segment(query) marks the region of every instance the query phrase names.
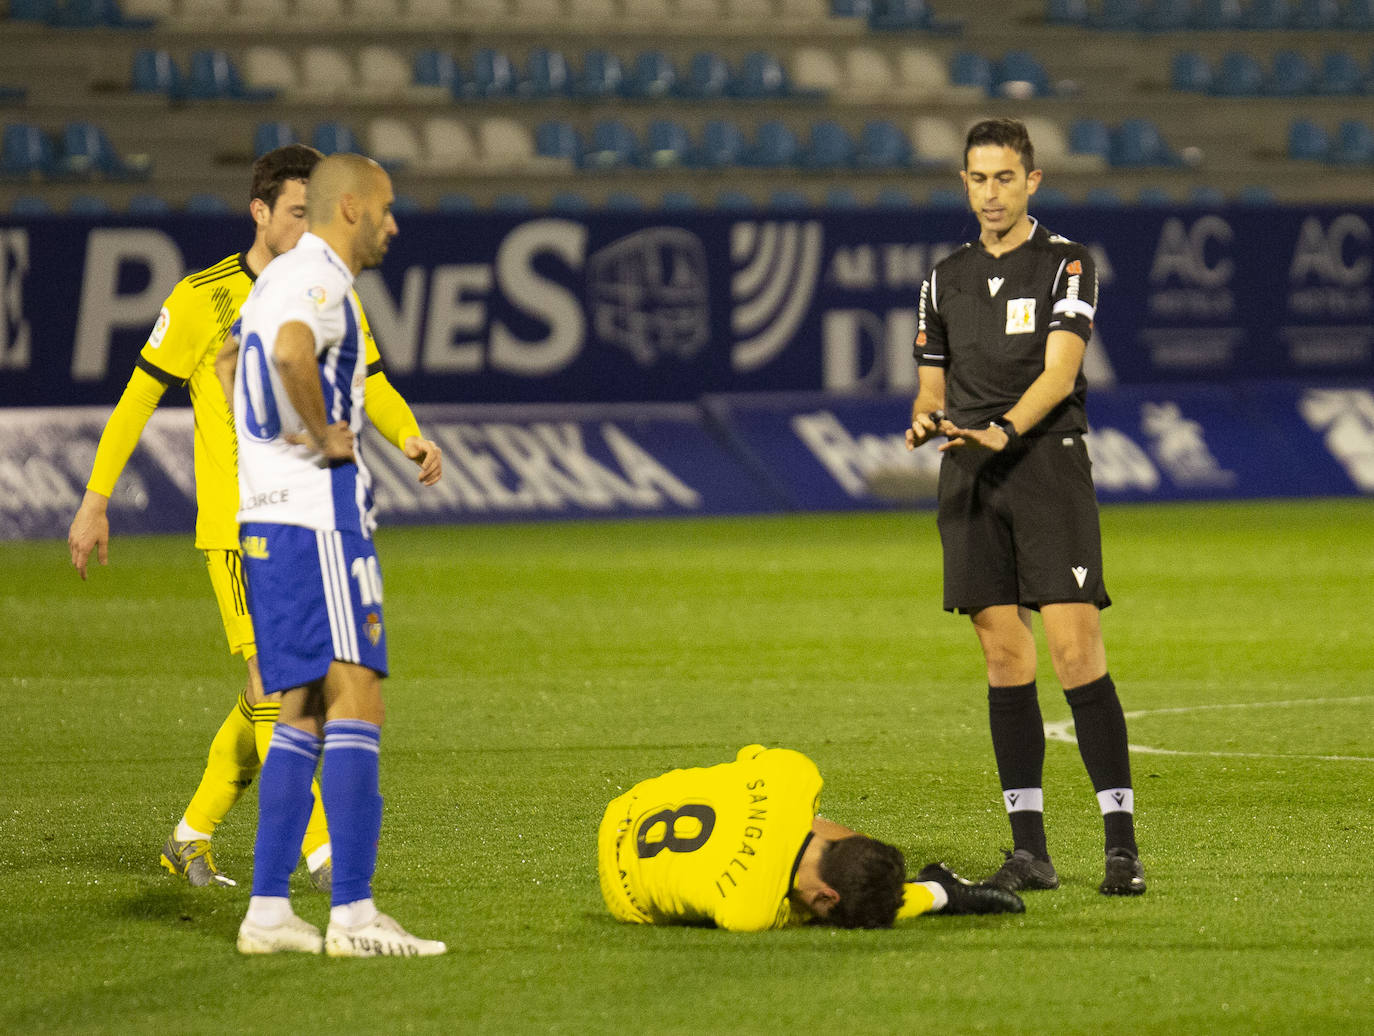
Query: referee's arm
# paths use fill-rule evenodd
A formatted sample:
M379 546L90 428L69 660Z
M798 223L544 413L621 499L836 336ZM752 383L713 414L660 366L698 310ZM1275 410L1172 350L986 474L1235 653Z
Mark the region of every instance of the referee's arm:
M1062 330L1051 330L1047 337L1044 370L1031 384L1004 417L1021 433L1027 432L1038 424L1061 402L1073 392L1086 349L1086 341L1073 332Z
M913 403L911 425L906 431L906 444L909 451L926 442L932 436L937 433L944 409L946 380L945 371L942 367L922 364L918 366L919 391Z

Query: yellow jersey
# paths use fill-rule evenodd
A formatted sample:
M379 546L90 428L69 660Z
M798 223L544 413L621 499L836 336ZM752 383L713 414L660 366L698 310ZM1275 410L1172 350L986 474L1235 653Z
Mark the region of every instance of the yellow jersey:
M176 284L138 358L134 377L102 436L88 487L109 497L153 407L168 386L186 384L194 415L194 467L197 499L196 548L238 550L239 485L237 475L237 445L232 415L215 371L215 359L256 278L239 252L204 270L187 276ZM387 421L378 421L369 400L368 413L389 438L419 433L411 412L386 382ZM371 392L371 375L382 372L381 357L364 313L361 320ZM138 383L140 372L156 383Z
M823 781L814 763L797 751L751 745L740 750L734 762L709 767L674 770L640 783L609 805L599 833L599 864L603 893L613 914L625 921L658 924L712 924L732 931L764 931L807 920L810 912L793 907L789 896L801 855L809 839Z

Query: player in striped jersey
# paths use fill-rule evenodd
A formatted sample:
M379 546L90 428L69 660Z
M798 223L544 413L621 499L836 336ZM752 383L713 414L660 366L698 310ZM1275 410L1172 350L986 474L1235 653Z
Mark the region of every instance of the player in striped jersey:
M250 210L256 227L252 246L180 281L170 295L136 363L129 382L104 429L85 496L69 530L70 558L84 581L91 553L107 564L109 533L107 503L146 423L169 386L185 384L190 392L195 424L194 455L197 501L196 547L203 550L231 652L245 657L247 684L211 742L205 773L183 816L162 849L161 866L199 886L236 884L217 868L210 850L213 832L259 771L281 705L262 691L253 630L246 603L236 514L239 501L233 420L213 365L216 355L256 277L272 259L293 247L304 231L306 183L321 155L312 148L294 144L263 155L253 165ZM378 429L421 465L420 479L430 485L441 475L441 451L422 436L408 405L387 380L373 339L359 308L368 366L368 414ZM327 891L332 873L330 837L318 796L302 846L313 883Z

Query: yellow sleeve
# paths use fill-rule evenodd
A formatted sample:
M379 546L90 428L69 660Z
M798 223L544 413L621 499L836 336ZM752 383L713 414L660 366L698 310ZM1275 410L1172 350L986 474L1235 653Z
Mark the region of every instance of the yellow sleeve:
M418 424L408 404L388 380L384 371L379 369L367 377L365 393L365 409L368 417L386 439L402 449L407 439L421 434Z
M164 384L140 368L136 367L102 433L87 488L107 497L111 496L116 483L134 449L149 418L157 406L166 388Z

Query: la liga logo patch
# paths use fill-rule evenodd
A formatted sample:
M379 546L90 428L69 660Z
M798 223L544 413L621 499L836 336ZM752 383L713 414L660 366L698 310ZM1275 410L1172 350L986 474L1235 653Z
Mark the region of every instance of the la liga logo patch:
M322 307L327 300L327 292L323 287L318 285L309 289L306 294L317 306Z

